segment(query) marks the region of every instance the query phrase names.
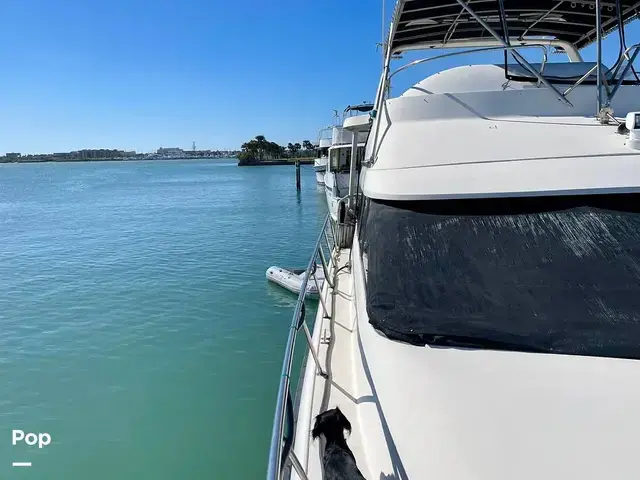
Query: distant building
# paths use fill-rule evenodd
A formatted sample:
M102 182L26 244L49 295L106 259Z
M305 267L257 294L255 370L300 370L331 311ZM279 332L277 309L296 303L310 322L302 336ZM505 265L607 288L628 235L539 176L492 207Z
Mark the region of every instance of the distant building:
M21 153L13 152L8 152L4 155L8 158L19 158L21 157Z
M181 155L185 152L182 149L178 148L160 148L156 151L158 155Z
M57 156L63 155L68 159L75 160L79 159L83 160L102 159L111 159L135 156L135 152L130 152L114 149L82 149L84 150L74 151L63 154L53 154Z

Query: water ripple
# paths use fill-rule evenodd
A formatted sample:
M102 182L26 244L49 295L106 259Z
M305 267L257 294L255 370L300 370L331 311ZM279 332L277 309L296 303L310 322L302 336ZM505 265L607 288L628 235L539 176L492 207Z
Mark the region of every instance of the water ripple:
M213 478L220 472L234 472L236 479L262 476L276 386L295 296L266 283L264 272L269 265L305 265L326 209L310 168L303 169L303 194L296 195L292 167L239 168L229 161L198 161L194 162L119 162L76 164L0 165L0 223L3 233L0 256L0 366L4 388L0 406L0 422L7 428L19 424L50 432L56 441L46 454L47 479L181 478L188 464L188 478ZM225 448L212 448L211 431L225 431ZM0 451L0 478L9 478L13 472L3 470L9 462L7 450ZM224 452L244 452L236 457Z

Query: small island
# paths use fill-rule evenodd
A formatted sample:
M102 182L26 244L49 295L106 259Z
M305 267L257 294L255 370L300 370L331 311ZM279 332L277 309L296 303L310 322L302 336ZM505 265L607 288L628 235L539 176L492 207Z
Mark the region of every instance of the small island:
M302 164L312 164L315 157L314 146L310 141L306 140L301 143L289 143L286 147L282 146L275 142L268 141L263 135L257 135L254 139L242 144L240 153L237 156L239 166L278 165L292 165L299 161Z

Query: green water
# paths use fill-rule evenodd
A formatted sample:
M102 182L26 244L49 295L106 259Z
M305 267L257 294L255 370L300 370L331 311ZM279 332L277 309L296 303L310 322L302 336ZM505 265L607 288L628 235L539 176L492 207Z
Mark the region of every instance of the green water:
M237 167L232 160L0 165L0 381L0 479L258 479L264 477L277 384L295 296L267 283L264 274L269 265L306 266L326 210L322 190L316 186L312 168L303 166L301 195L295 192L295 173L293 167ZM49 433L53 439L48 447L12 445L12 429ZM32 462L32 467L11 467L17 462Z

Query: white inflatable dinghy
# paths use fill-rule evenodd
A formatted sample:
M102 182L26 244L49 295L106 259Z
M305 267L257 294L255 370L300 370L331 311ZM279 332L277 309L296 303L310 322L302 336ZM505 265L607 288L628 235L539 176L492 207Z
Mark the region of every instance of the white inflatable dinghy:
M286 289L294 293L299 294L303 282L307 272L303 269L288 269L283 267L273 266L266 270L266 278L270 281L277 284ZM315 276L317 280L318 287L317 287L313 277L307 282L305 297L318 297L318 288L322 288L324 281L324 272L322 266L320 265L316 267Z

